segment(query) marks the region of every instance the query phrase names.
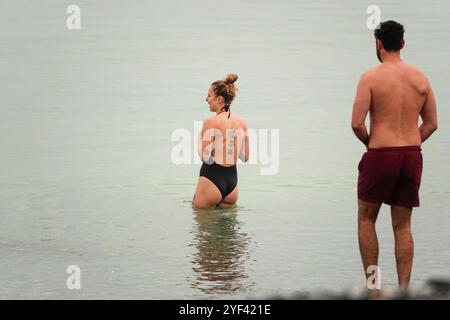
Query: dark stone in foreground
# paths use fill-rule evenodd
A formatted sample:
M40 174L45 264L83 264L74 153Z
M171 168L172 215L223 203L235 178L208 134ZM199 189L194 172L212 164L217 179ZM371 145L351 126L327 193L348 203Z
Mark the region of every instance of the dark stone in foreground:
M297 293L287 297L277 296L269 297L269 299L284 300L366 300L370 300L374 299L381 300L446 300L450 299L450 279L429 279L425 285L418 288L400 289L394 288L390 288L379 290L370 290L363 288L359 288L338 292L326 292L304 293Z

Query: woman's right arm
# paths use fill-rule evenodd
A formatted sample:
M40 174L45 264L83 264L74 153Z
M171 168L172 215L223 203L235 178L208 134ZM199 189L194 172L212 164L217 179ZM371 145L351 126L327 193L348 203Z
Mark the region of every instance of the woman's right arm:
M243 122L243 136L242 143L240 151L239 158L241 161L246 162L249 160L249 138L248 133L247 126L245 122Z

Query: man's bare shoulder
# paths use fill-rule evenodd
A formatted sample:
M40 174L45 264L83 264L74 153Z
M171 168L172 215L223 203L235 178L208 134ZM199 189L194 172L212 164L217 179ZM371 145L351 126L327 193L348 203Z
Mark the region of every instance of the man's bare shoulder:
M427 76L426 76L424 72L423 72L415 66L408 64L405 63L405 65L411 75L412 76L419 80L423 81L425 84L429 85L429 81Z
M366 83L370 83L370 82L375 80L379 75L380 71L379 67L373 67L363 72L360 77L360 82Z
M426 75L418 68L410 64L404 63L405 67L407 67L409 71L418 75L420 75L426 78Z

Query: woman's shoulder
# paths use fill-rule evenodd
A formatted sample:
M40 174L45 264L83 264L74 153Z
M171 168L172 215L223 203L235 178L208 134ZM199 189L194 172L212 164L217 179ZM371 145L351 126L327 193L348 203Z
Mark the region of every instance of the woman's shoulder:
M237 120L240 125L241 126L246 128L247 126L247 124L244 118L241 117L236 114L233 114L235 118L236 122Z
M217 115L213 115L208 117L203 121L205 122L214 123L212 122L217 122L218 118L217 120Z
M204 126L207 127L221 127L225 124L228 123L229 119L225 117L226 118L220 118L216 115L214 115L209 117L204 120ZM244 129L248 128L247 127L247 124L245 120L241 117L234 113L231 114L231 115L234 121L237 122L238 126Z

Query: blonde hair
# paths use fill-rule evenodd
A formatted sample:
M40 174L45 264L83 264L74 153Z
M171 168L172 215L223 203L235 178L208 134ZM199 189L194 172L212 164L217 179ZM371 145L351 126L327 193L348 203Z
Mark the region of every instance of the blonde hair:
M234 84L234 83L238 78L239 77L235 74L228 74L225 78L224 80L218 80L212 83L211 85L213 89L216 96L221 96L224 98L226 106L230 106L232 102L236 95L237 90L238 90Z

